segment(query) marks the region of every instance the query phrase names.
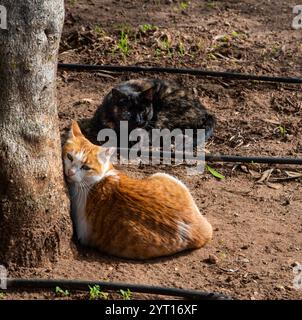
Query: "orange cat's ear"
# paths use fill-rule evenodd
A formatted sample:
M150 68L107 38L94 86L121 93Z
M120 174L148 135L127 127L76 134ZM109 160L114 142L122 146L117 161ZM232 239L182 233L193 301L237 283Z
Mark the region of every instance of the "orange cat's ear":
M116 150L117 149L113 147L107 148L105 148L101 147L101 149L99 153L99 157L100 161L104 164L107 163L115 152Z
M80 128L77 122L76 121L72 121L71 129L70 133L71 137L78 137L82 136L82 133Z

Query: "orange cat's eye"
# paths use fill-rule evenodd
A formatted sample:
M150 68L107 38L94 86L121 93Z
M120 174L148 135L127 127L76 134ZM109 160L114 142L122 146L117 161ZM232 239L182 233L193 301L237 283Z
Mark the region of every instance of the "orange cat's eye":
M82 170L86 170L87 171L91 169L89 166L85 165L84 164L81 168Z
M71 161L73 161L73 156L72 158L71 154L67 153L67 158Z

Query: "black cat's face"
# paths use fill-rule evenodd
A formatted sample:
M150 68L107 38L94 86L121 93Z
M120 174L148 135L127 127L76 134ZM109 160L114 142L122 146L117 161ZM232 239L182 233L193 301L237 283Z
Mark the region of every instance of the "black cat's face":
M129 129L132 130L136 128L142 128L147 126L149 122L153 117L153 93L151 89L143 92L123 92L116 89L113 89L111 93L112 95L113 108L115 119L119 121L127 121Z

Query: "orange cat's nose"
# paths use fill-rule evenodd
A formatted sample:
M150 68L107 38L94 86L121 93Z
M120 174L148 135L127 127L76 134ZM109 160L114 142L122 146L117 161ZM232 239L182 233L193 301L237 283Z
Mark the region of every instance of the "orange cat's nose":
M74 176L75 175L75 171L73 169L69 169L68 172L68 176L71 177L69 176Z

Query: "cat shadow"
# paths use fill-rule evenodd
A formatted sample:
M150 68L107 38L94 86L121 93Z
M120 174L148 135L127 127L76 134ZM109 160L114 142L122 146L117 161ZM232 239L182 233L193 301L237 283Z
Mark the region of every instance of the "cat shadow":
M74 259L91 263L95 263L96 262L101 264L110 265L113 263L126 263L132 265L160 264L163 263L178 259L178 258L190 255L195 250L189 249L183 251L172 255L155 258L142 260L128 259L115 256L102 252L94 248L81 245L78 241L73 238L73 242L77 250L74 253Z

